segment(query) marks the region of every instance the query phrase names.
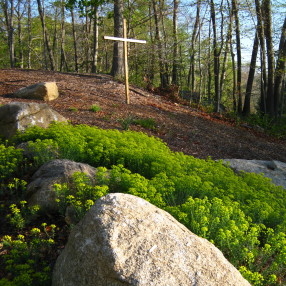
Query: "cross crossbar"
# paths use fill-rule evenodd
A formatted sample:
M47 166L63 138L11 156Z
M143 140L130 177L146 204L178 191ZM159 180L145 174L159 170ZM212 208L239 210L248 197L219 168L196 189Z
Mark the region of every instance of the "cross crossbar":
M144 40L131 39L125 38L116 37L108 36L104 36L104 39L109 40L119 41L126 42L138 43L142 43L144 44L147 42Z
M123 42L124 48L124 61L125 79L125 87L126 103L129 104L130 104L129 88L129 81L128 76L129 78L128 71L128 61L127 57L128 53L127 48L127 44L128 42L139 43L145 44L146 42L145 40L129 39L128 40L127 36L126 19L123 19L123 38L121 37L104 36L104 39L107 40L119 41Z

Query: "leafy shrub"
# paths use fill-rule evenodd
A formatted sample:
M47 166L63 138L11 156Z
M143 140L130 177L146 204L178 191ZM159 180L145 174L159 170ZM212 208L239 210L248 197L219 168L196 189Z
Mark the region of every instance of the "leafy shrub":
M8 178L12 176L12 174L16 172L19 166L22 162L23 158L22 154L22 150L18 149L16 149L12 146L7 147L3 144L0 144L0 180L3 180Z
M15 204L11 204L10 207L11 213L7 215L7 217L11 225L12 225L18 229L23 229L26 225L30 223L33 218L33 217L39 210L39 206L35 205L36 206L27 206L27 201L20 201L20 207L19 207Z
M91 111L96 112L101 110L101 107L95 104L93 104L90 108Z
M152 118L138 118L140 119L135 119L133 122L134 124L142 126L144 128L154 130L156 129L156 121Z
M73 184L55 184L55 189L57 196L57 200L59 207L60 212L64 217L68 207L72 207L73 213L73 223L79 222L84 215L94 203L94 201L103 196L107 194L108 190L108 186L95 186L89 178L84 173L75 172L72 177Z
M95 184L82 175L76 174L71 185L56 185L60 206L63 214L67 207L72 207L75 212L77 221L81 217L96 199L108 192L123 192L139 196L168 211L194 232L210 240L222 250L227 257L253 285L277 285L285 282L286 242L285 236L286 222L286 203L285 190L272 184L270 180L259 175L244 173L238 175L220 162L196 159L191 156L172 152L161 140L139 133L129 131L121 132L114 130L104 130L83 125L75 126L64 123L52 125L46 129L35 127L29 128L25 133L17 135L13 141L18 143L32 141L28 144L37 151L38 161L43 162L54 156L87 163L95 167L99 167L96 176ZM52 151L50 155L42 154L42 150L49 147ZM9 178L10 169L5 173ZM14 151L13 147L8 153Z
M130 125L133 124L134 120L134 117L132 116L128 116L128 117L121 119L118 120L121 125L122 129L126 131L127 130L129 130Z
M64 206L63 215L67 206L73 206L77 214L81 214L76 218L80 219L85 212L90 206L90 199L94 200L94 196L99 197L109 192L116 192L127 193L138 196L167 211L171 214L193 232L209 240L216 245L235 266L240 269L244 276L255 285L271 285L277 281L277 277L283 276L283 270L286 266L285 254L286 246L285 233L274 230L266 227L262 224L253 223L252 219L243 212L241 204L230 200L224 200L217 198L208 199L207 197L202 199L189 196L183 204L179 205L174 205L174 200L169 199L173 197L177 197L175 185L168 181L166 175L161 174L149 180L138 174L132 173L121 165L117 166L113 166L111 170L100 167L95 180L98 185L94 185L85 175L79 174L75 175L73 183L69 186L65 184L56 186L60 192L61 204ZM104 187L105 193L98 193L97 190L102 190ZM70 194L75 192L75 196Z
M70 106L69 111L73 112L77 112L79 110L75 107L71 107Z
M31 231L31 234L28 238L21 234L15 239L8 235L2 237L3 250L9 253L3 256L4 262L4 268L0 271L6 272L9 277L9 280L5 278L0 279L0 285L7 286L23 286L29 285L33 286L40 285L51 285L51 268L49 265L49 253L55 243L53 238L54 234L55 225L50 226L51 231L43 233L40 229L34 227Z

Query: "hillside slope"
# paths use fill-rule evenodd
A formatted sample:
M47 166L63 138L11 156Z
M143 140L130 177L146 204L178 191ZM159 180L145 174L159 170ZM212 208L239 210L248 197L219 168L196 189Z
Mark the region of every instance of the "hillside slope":
M210 156L214 159L231 158L271 160L277 160L286 162L286 142L272 138L256 131L237 126L218 117L214 117L200 111L168 101L162 97L134 88L130 91L131 105L125 105L124 85L116 82L111 77L104 75L89 75L69 74L45 71L10 69L1 69L0 74L0 104L16 101L23 101L28 102L29 100L20 100L12 98L11 94L19 88L43 81L57 81L60 93L60 97L54 101L47 103L52 107L75 124L84 124L93 125L106 129L113 128L122 130L124 122L127 126L131 118L153 118L156 123L156 130L150 130L134 125L130 125L130 130L142 131L160 138L174 151L180 151L198 158L206 158ZM101 107L100 111L94 112L89 109L95 104Z

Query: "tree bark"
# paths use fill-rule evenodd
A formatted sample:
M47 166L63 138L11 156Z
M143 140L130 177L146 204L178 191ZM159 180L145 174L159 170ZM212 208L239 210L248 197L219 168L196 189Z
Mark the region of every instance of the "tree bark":
M193 94L195 90L194 85L195 87L195 45L196 37L199 25L200 19L200 12L201 0L198 0L197 2L196 17L192 34L191 42L191 46L190 55L191 53L190 60L190 65L188 77L188 85L190 88L192 94Z
M282 104L280 104L282 101L282 92L283 94L282 86L283 78L285 78L286 55L286 18L285 16L284 22L281 33L280 41L277 60L275 73L274 90L274 112L276 117L279 116L282 111Z
M23 12L21 12L21 0L18 0L16 11L17 15L17 19L18 33L18 42L19 48L18 67L19 65L21 69L22 68L24 67L23 48L23 41L22 24L22 20Z
M160 79L160 83L161 88L166 88L168 85L168 76L166 72L164 63L162 49L162 45L159 28L158 9L156 0L152 0L153 6L154 15L155 29L155 38L157 46L158 57L159 59Z
M114 41L113 56L112 68L111 72L112 76L122 78L124 77L124 70L123 49L123 44L122 42ZM117 37L123 37L123 13L124 9L123 4L123 0L114 0L114 36Z
M242 114L247 117L250 113L250 107L252 90L254 79L256 66L256 62L257 58L259 41L258 40L258 35L259 34L255 33L255 37L253 45L252 53L249 71L247 83L243 110Z
M161 38L162 46L162 51L164 67L164 71L165 75L164 75L166 82L166 87L169 86L169 68L168 53L167 40L168 38L166 30L165 19L164 11L165 9L165 0L159 0L159 10L157 10L158 12L159 18L159 22L161 22L162 30L162 35L163 37Z
M173 3L173 59L172 78L172 84L177 85L178 85L178 40L177 29L178 23L177 25L178 9L179 2L178 0L174 0Z
M31 67L31 49L32 37L31 28L32 30L31 23L31 18L32 20L31 11L31 0L28 0L27 3L28 7L27 24L28 40L28 60L27 58L28 64L28 69L32 68Z
M14 4L14 0L10 0L10 7L9 5L9 1L7 0L3 1L1 1L1 5L4 13L6 29L7 29L8 39L9 54L10 60L10 66L11 68L15 67L15 52L14 33L14 11L15 9Z
M64 2L65 1L61 0L61 56L60 67L60 71L62 71L64 67L67 72L69 70L66 57L65 48L65 7Z
M264 16L264 20L265 34L267 51L268 71L267 93L266 102L267 106L266 110L269 115L274 116L274 51L273 46L272 27L271 6L270 0L263 0L262 4L263 8Z
M73 39L74 53L75 69L76 73L77 72L79 71L78 62L78 57L77 42L77 38L75 25L74 8L73 6L70 10L71 14L72 22L72 29Z
M218 112L220 111L220 101L221 97L220 90L220 76L219 78L220 72L220 62L219 58L220 54L217 42L216 25L215 9L213 0L210 1L211 9L211 16L213 32L213 47L214 67L214 71L215 91L215 111Z
M264 29L262 17L262 12L261 7L260 0L255 0L256 11L257 17L257 29L260 48L261 71L261 85L260 106L260 112L263 114L267 113L266 112L266 98L267 84L266 63L265 40L264 42Z
M49 39L48 30L47 31L45 20L42 6L41 1L42 0L37 0L38 8L39 13L42 25L43 32L45 45L48 53L51 69L51 70L55 70L55 63L52 49L51 48Z
M235 22L236 42L237 63L237 91L238 103L237 110L240 115L242 112L242 103L241 84L242 79L241 76L241 70L242 66L241 53L240 33L240 25L239 21L238 12L237 0L232 0L232 11L234 15Z
M98 56L98 7L96 4L94 7L94 17L93 22L94 20L93 31L93 56L92 69L92 73L96 73L97 72Z

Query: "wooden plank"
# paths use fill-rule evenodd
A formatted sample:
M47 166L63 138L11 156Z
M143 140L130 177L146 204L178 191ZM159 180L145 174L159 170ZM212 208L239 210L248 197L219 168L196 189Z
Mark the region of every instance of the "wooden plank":
M128 50L127 41L124 41L124 60L125 78L125 85L126 103L129 104L130 104L129 86L129 79L128 62ZM127 34L126 19L123 19L123 36L126 40L127 37Z
M125 42L129 42L140 43L144 44L147 42L144 40L131 39L116 37L108 36L104 36L104 39L109 40L120 41Z

